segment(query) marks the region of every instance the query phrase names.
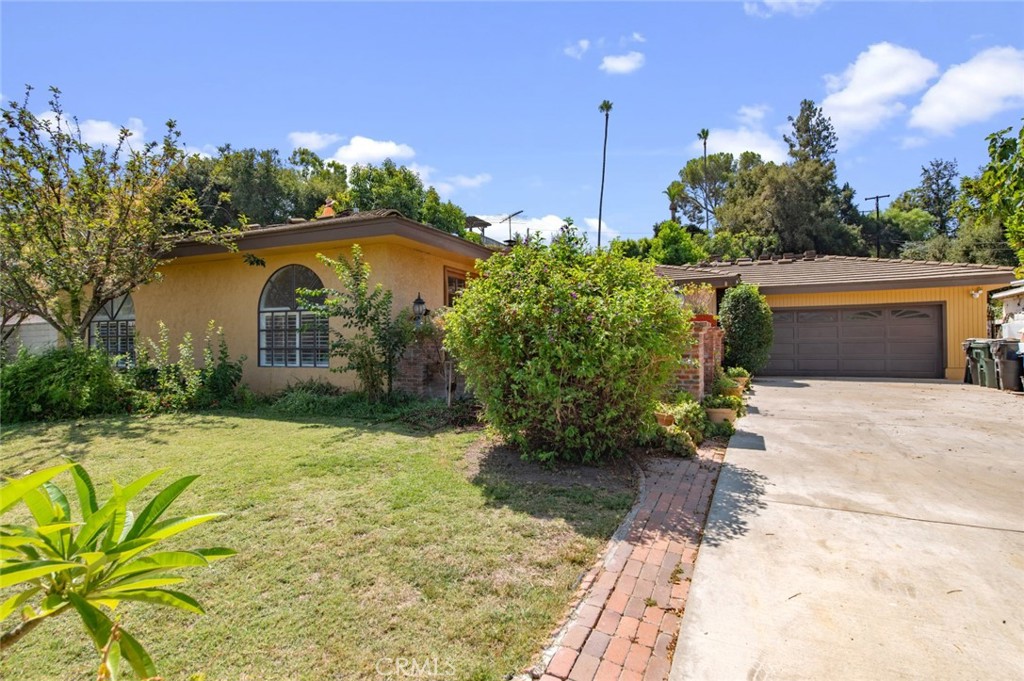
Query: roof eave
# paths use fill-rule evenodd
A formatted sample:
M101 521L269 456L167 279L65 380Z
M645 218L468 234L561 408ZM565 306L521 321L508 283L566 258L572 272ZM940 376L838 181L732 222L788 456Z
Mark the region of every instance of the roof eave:
M426 225L398 216L377 216L364 219L349 217L313 221L296 225L283 225L242 232L234 241L239 251L255 251L283 246L310 245L327 242L393 235L467 257L485 259L493 253L490 249ZM225 253L225 246L189 240L176 243L167 254L168 259Z
M823 283L819 284L773 284L759 285L760 293L768 295L829 293L856 291L866 291L915 289L960 286L1005 286L1012 278L1012 272L998 271L973 273L969 276L934 277L904 280Z

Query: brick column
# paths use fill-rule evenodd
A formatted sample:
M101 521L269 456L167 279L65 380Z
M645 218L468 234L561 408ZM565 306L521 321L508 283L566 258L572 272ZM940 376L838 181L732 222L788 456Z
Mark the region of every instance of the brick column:
M684 355L684 364L677 373L679 389L688 392L698 400L704 398L706 387L711 384L705 382L705 372L703 368L704 360L707 344L707 332L711 327L708 322L692 321L692 329L693 343L686 351Z

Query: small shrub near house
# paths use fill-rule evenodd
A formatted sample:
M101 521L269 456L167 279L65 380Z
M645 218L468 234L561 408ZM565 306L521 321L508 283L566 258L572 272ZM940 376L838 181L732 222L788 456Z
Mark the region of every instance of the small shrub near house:
M610 252L586 253L585 240L569 227L547 247L537 240L515 246L508 254L496 255L480 265L482 276L471 280L456 306L447 314L445 343L483 407L484 420L529 457L546 461L556 459L590 461L614 454L633 443L642 424L652 421L656 398L678 370L689 336L689 315L681 308L667 281L656 276L651 264L628 259Z
M100 350L88 348L80 344L50 350L38 355L23 351L0 369L0 420L7 423L141 412L179 411L220 407L246 401L251 395L240 385L244 356L233 360L221 331L211 322L207 329L201 363L197 367L191 334L186 333L177 347L177 357L172 360L169 332L162 324L158 341L147 341L149 348L141 347L136 361L125 369L125 357L112 357Z
M721 325L725 332L725 364L734 367L741 367L753 374L757 373L767 364L773 339L772 312L764 296L760 294L757 286L750 284L739 284L725 292L719 315Z

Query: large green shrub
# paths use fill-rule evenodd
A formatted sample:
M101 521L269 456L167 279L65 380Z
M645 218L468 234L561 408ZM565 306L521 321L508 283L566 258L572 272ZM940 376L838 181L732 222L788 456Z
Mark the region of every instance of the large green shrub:
M632 441L640 425L652 420L656 398L678 369L689 337L689 316L680 306L667 281L655 275L652 265L608 252L585 253L585 242L569 228L548 247L536 240L515 246L508 254L495 255L480 265L482 276L469 281L456 306L447 314L445 345L452 352L469 385L483 405L485 420L526 455L542 460L561 458L587 461L618 452Z
M0 370L0 420L6 423L20 421L71 418L89 415L125 412L132 402L132 389L115 368L110 357L101 351L88 349L80 345L50 350L36 356L23 350Z
M767 364L773 339L772 312L764 296L760 294L757 286L752 284L740 284L726 291L719 314L720 323L725 331L725 365L742 367L752 373L757 373Z

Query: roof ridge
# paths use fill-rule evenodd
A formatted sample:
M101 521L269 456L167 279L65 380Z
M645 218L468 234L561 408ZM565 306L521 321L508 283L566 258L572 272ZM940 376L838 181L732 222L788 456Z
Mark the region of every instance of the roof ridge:
M966 267L975 267L987 269L995 269L1012 271L1016 269L1011 266L971 263L955 261L923 260L900 258L878 258L867 256L830 255L831 258L854 261L884 262L906 264L927 264Z

